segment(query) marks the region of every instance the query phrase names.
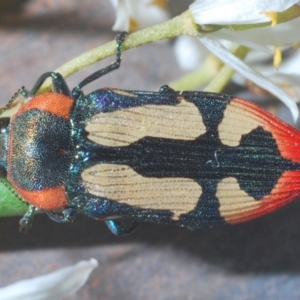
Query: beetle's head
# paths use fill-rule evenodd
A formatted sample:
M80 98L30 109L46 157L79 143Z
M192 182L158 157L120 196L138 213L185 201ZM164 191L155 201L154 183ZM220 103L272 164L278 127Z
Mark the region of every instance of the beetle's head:
M8 147L8 138L9 130L10 118L8 117L4 117L0 118L0 165L7 169L7 165Z

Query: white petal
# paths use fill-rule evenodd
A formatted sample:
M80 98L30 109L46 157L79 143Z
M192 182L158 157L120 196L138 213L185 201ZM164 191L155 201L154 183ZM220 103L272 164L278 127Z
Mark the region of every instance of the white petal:
M300 75L300 49L299 49L296 51L290 56L284 59L280 66L279 67L279 72L290 74ZM298 83L299 87L300 85L300 80Z
M156 25L157 24L167 21L170 17L169 12L155 5L149 5L149 6L139 11L138 16L139 25L138 29L141 29Z
M299 115L299 112L297 106L294 100L290 98L288 94L278 86L270 80L262 75L262 74L257 72L252 69L222 46L221 43L216 40L209 38L206 36L201 36L197 38L214 54L225 63L245 77L264 89L268 90L270 92L275 95L284 103L288 106L292 114L295 122Z
M263 13L273 11L280 12L285 10L298 2L298 0L227 0L199 0L191 4L189 8L197 24L203 25L208 24L218 24L222 25L227 24L252 24L270 21L270 18Z
M259 50L263 50L263 47L267 45L289 45L294 44L300 41L299 29L300 27L300 17L292 20L291 21L279 24L274 27L267 27L245 30L237 31L222 29L218 31L210 33L210 36L219 39L224 39L232 41L237 43L242 44L251 48Z
M116 10L116 19L114 24L112 28L115 31L129 31L129 26L130 16L126 7L126 5L124 1L119 1L119 5L117 5Z
M111 3L114 8L117 9L117 6L119 1L117 0L110 0Z
M82 261L72 266L67 267L51 273L31 279L20 281L18 282L0 289L0 300L52 300L58 300L63 299L68 296L75 293L78 289L84 285L93 269L98 266L98 262L94 259L90 259L89 261Z
M199 67L201 63L203 63L209 53L209 52L206 47L201 44L195 37L187 36L182 36L176 39L174 46L174 50L175 56L180 67L184 70L194 70Z
M267 52L257 51L251 51L247 56L245 60L245 62L249 65L258 64L262 65L271 63L272 66L273 64L273 60L274 50L270 48L270 52L266 53Z
M135 29L140 29L152 26L162 22L167 21L170 17L168 11L155 4L152 4L153 0L111 0L112 4L116 10L116 20L112 30L119 31L129 31L130 20L134 20L137 24L137 28Z
M272 61L268 60L270 61L267 63L256 61L253 63L251 60L250 65L263 74L268 77L272 76L273 77L282 74L297 76L294 78L299 78L300 74L300 48L292 53L287 54L278 68L274 68ZM249 53L251 53L255 54L258 52L254 51L253 51ZM298 84L300 88L300 80L298 80ZM248 62L247 58L245 62ZM294 50L289 50L292 51Z

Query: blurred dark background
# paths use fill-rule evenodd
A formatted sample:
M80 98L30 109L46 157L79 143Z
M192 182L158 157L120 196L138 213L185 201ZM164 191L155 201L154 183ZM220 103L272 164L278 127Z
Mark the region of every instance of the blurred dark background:
M0 287L15 281L35 276L93 257L99 261L99 267L94 271L87 284L74 296L68 299L173 299L190 300L197 299L300 299L300 219L298 215L300 208L300 203L296 201L277 212L257 220L240 225L215 228L204 228L194 232L184 229L153 224L142 224L134 234L128 237L114 237L104 224L81 216L72 224L56 224L43 215L39 215L35 218L33 227L28 234L23 235L18 232L18 218L0 218ZM108 0L102 1L85 0L17 1L1 0L0 5L0 78L1 102L5 104L22 85L30 89L41 74L54 69L69 60L92 48L113 40L116 34L111 29L115 18L115 14ZM123 61L121 69L110 74L87 87L86 92L106 86L130 89L142 89L153 90L185 74L178 68L172 49L172 41L166 41L131 50L123 54ZM110 58L102 62L78 73L67 80L71 88L89 74L115 60ZM171 0L170 4L172 13L176 14L187 8L187 2Z

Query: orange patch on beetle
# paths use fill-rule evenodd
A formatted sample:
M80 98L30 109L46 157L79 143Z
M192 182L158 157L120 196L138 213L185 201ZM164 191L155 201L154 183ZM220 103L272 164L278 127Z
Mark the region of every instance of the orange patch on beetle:
M248 101L238 98L233 98L224 111L224 116L218 128L220 140L224 144L230 146L238 146L243 135L248 133L259 126L263 127L266 131L270 132L275 140L281 155L285 158L295 162L300 162L300 134L297 130L258 106Z
M12 178L8 178L13 184L19 194L24 200L30 204L35 206L41 209L52 210L62 208L67 206L68 202L65 191L64 184L53 188L48 188L43 190L37 191L38 190L30 191L21 188L14 182Z
M74 101L71 97L58 93L49 92L49 93L40 94L34 97L20 108L20 109L17 113L13 118L14 120L19 116L25 112L33 109L37 109L51 113L59 117L62 117L66 119L70 119L70 113L73 106Z
M282 175L273 189L270 194L259 200L256 200L241 189L237 180L233 177L225 178L218 184L216 196L220 205L219 209L220 215L224 218L226 222L233 224L248 221L269 213L278 209L300 196L300 171L285 171Z

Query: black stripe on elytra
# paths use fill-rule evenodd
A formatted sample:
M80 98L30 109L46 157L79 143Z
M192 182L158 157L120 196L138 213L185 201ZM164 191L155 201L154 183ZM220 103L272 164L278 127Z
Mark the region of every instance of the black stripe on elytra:
M231 147L221 144L219 140L207 133L198 138L194 141L188 141L154 138L146 137L126 147L109 147L97 146L90 149L88 165L103 163L128 165L142 176L162 178L167 177L181 177L190 178L196 180L219 180L229 177L235 177L238 181L242 189L251 196L258 200L269 194L284 171L299 169L299 165L281 157L275 141L270 133L266 131L260 126L242 137L240 145L236 147Z

